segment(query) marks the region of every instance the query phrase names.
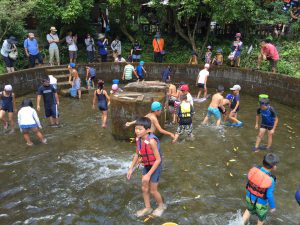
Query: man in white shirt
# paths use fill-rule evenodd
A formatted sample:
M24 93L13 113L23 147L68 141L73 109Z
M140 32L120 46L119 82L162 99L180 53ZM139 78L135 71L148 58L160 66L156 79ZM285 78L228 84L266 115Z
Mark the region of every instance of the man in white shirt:
M209 64L205 64L203 69L200 71L196 81L196 85L197 87L198 85L199 89L198 93L197 98L200 98L202 88L203 90L204 88L204 98L206 98L207 94L207 88L206 83L207 85L207 79L209 75L209 71L208 71L210 66Z
M77 35L74 35L73 37L72 31L69 31L68 34L68 36L66 36L66 41L68 45L69 55L70 63L76 63L77 55L77 51L78 49L76 44L77 42Z

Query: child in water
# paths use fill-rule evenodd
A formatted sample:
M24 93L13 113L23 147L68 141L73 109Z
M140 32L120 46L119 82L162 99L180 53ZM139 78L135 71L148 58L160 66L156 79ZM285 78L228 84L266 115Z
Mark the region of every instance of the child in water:
M22 103L21 108L18 113L18 122L20 129L21 133L22 132L27 145L32 147L33 143L30 138L29 133L31 131L35 134L42 144L47 144L47 140L40 131L39 129L42 129L42 127L36 111L34 110L32 101L29 99L24 99Z
M95 109L96 101L98 102L98 107L101 112L102 124L102 128L106 128L107 115L108 107L110 103L110 98L105 90L103 89L104 85L104 81L100 80L98 82L98 89L94 91L93 105L93 109Z
M182 101L180 105L177 109L177 115L179 119L179 123L175 136L174 140L171 142L175 143L177 141L178 137L186 131L188 136L188 137L192 138L193 137L192 130L193 132L192 121L192 117L194 113L194 109L192 105L187 100L187 95L182 95L181 97L181 101Z
M130 180L133 171L137 164L142 163L144 166L143 170L142 183L142 189L145 207L144 209L137 211L136 216L141 217L148 215L152 213L153 216L160 217L166 209L166 205L164 203L161 195L158 191L158 184L162 169L162 159L161 155L160 142L158 138L151 132L151 120L146 117L142 117L137 120L135 124L136 144L136 152L134 156L133 160L127 174L127 179ZM152 194L158 206L153 212L150 202L150 193Z
M205 54L205 63L210 64L211 62L212 54L212 50L211 52L212 48L209 44L209 46L207 46L207 50Z
M140 61L139 65L136 67L136 71L138 76L138 81L144 81L145 77L145 76L147 73L144 67L143 68L144 62L145 61Z
M227 94L225 98L222 100L222 104L224 108L223 109L220 107L218 107L220 112L223 116L224 123L225 122L226 122L228 118L228 114L229 114L225 107L225 106L229 106L227 107L230 108L231 102L234 97L232 94Z
M270 106L269 99L261 99L260 102L260 108L258 108L256 118L255 130L259 128L258 124L260 116L261 118L261 123L258 136L257 137L255 146L252 151L258 151L259 149L264 150L266 149L269 150L272 144L272 138L277 126L278 122L278 118L277 113L274 108ZM266 132L267 130L268 132L268 143L266 147L264 146L260 146L260 143L264 136Z
M221 85L219 85L217 89L217 93L213 95L212 100L208 108L208 112L206 117L205 118L202 123L206 125L207 125L210 117L213 116L216 118L216 126L220 126L221 122L221 114L219 110L219 108L223 111L225 111L223 104L223 98L222 94L224 93L224 87Z
M87 66L86 67L86 82L88 90L92 89L91 88L91 85L94 90L95 87L94 80L96 76L96 72L95 68Z
M12 91L12 86L10 85L5 85L4 90L1 94L0 92L0 99L2 103L1 105L0 114L0 119L3 121L4 125L4 129L7 130L9 124L11 129L10 134L14 133L14 120L13 116L15 109L16 111L15 100L15 95ZM8 122L5 117L6 111L8 114Z
M257 215L258 219L257 225L263 225L269 211L273 214L276 210L276 206L274 196L274 191L276 183L276 177L270 173L276 171L279 160L278 156L272 153L269 153L264 156L263 163L263 167L254 167L249 171L248 176L248 181L246 187L247 191L246 196L246 200L247 208L243 215L243 224L247 224L248 220L249 220L251 215Z
M230 108L231 110L229 114L229 119L232 124L231 125L236 127L240 127L244 124L242 122L237 119L240 106L240 95L239 93L241 89L241 86L239 85L235 85L229 89L233 91L233 96L234 96L231 102Z
M221 65L223 64L223 60L222 49L218 49L216 54L214 58L213 59L212 64L217 65Z

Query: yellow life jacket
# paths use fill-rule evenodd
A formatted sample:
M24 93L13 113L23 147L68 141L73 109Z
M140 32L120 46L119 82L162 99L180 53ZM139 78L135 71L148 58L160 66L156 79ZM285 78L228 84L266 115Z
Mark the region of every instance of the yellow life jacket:
M191 117L191 104L187 102L182 102L180 106L180 115L178 115L182 118L187 118Z

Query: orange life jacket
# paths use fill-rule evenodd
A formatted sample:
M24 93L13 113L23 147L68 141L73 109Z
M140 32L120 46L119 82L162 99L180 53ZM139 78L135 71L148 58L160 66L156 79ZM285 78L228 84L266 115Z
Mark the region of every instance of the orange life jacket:
M261 198L266 199L266 192L268 188L272 185L272 177L276 182L276 177L272 175L267 174L257 167L252 167L248 173L248 181L246 187L246 188L249 192L257 197Z
M136 138L137 154L141 157L143 165L146 166L152 166L156 160L156 159L150 145L150 139L155 139L157 143L159 153L160 151L160 144L159 140L154 134L150 133L146 139L144 141L140 138Z

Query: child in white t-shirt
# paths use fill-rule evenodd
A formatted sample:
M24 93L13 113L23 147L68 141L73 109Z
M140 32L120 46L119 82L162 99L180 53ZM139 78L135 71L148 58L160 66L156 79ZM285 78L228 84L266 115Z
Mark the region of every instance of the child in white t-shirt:
M207 88L206 83L207 85L207 79L209 75L209 71L208 71L210 66L207 62L204 67L205 68L200 71L196 81L196 86L200 87L199 88L199 89L198 93L197 98L200 98L201 92L203 88L204 90L204 98L206 98L207 94Z

